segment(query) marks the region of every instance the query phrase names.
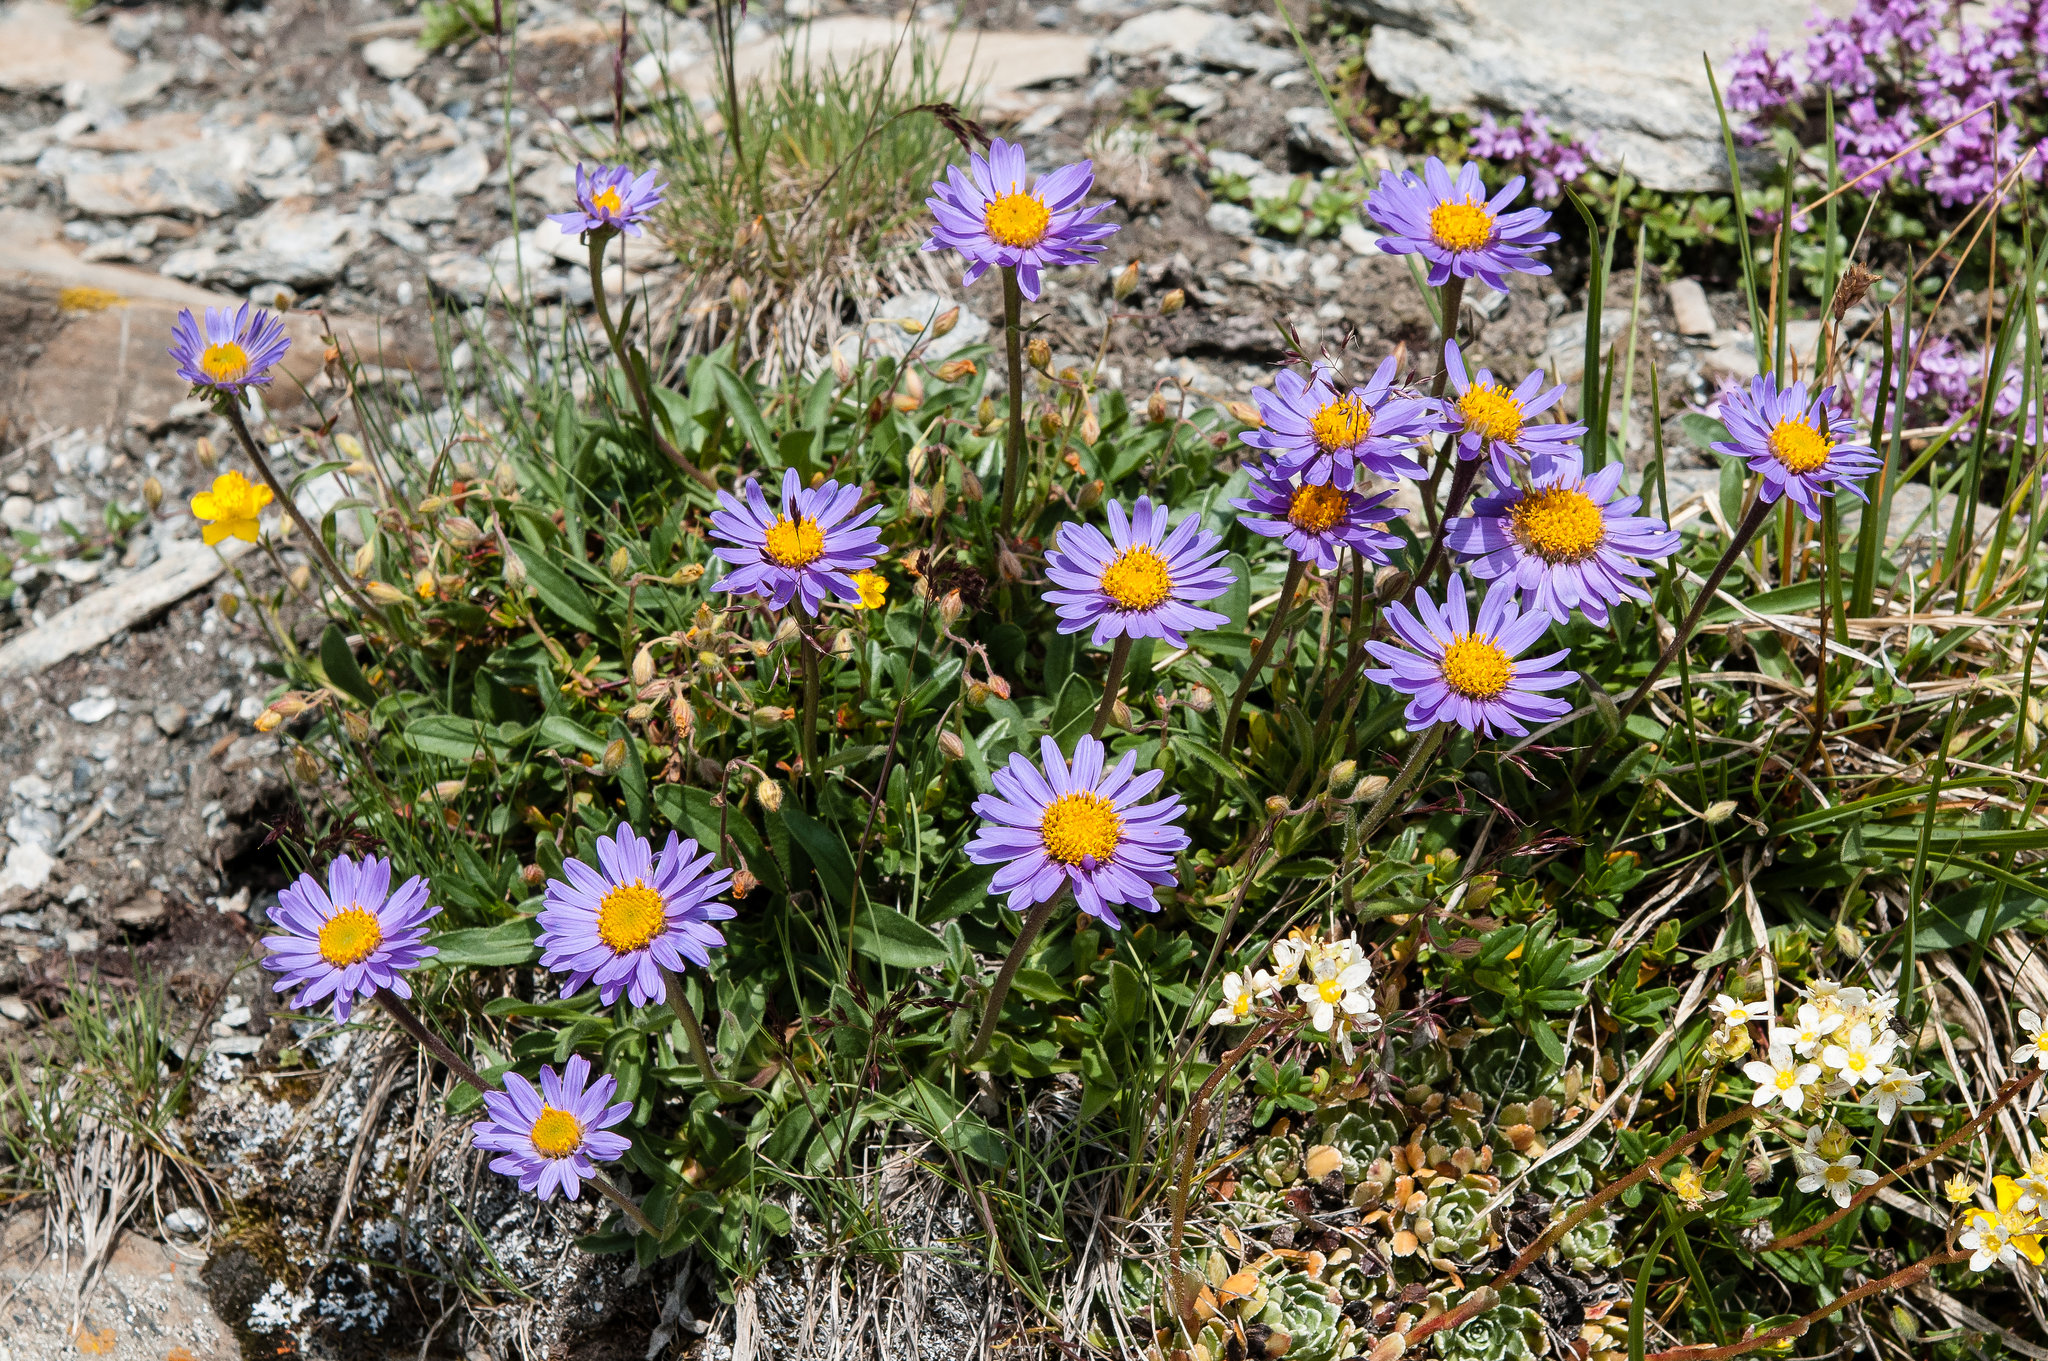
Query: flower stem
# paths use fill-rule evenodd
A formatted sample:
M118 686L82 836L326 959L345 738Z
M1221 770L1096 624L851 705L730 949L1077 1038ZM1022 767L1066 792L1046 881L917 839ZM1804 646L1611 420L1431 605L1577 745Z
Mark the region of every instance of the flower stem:
M379 989L374 998L415 1043L441 1061L455 1076L480 1094L503 1090L488 1081L450 1046L429 1030L405 1001L387 989ZM660 1235L641 1209L599 1170L594 1168L590 1180L600 1193L613 1202L641 1232L658 1239Z
M1422 566L1413 579L1411 590L1422 588L1436 571L1444 556L1449 528L1464 506L1477 479L1482 458L1477 457L1470 459L1459 459L1453 474L1442 519L1435 526L1429 551Z
M751 1093L738 1084L726 1081L719 1073L709 1050L700 1021L689 1002L680 976L664 967L661 971L664 980L668 1005L685 1032L692 1057L708 1088L722 1100L737 1100Z
M1204 1119L1206 1103L1224 1077L1255 1047L1273 1034L1283 1022L1270 1021L1256 1029L1237 1046L1223 1056L1205 1079L1189 1107L1181 1157L1181 1165L1173 1199L1171 1224L1167 1257L1170 1272L1179 1268L1179 1256L1185 1228L1187 1203L1191 1195L1200 1130Z
M801 624L797 643L803 678L803 708L801 720L800 747L803 777L815 786L822 780L817 765L817 711L820 699L820 667L817 642L810 623Z
M1925 1279L1934 1268L1967 1260L1972 1255L1966 1250L1944 1250L1903 1267L1889 1275L1844 1292L1822 1307L1788 1324L1720 1346L1694 1344L1649 1353L1645 1361L1720 1361L1789 1342L1804 1335L1814 1324L1859 1301L1894 1289L1912 1286Z
M240 408L239 398L225 394L217 406L233 427L244 450L275 498L306 539L309 550L338 588L368 617L383 619L383 613L368 600L331 556L321 536L305 517L291 494L279 481L250 432Z
M1291 559L1274 616L1259 645L1246 672L1231 697L1222 731L1219 753L1227 758L1232 748L1234 735L1241 709L1263 667L1270 658L1286 620L1291 613L1295 595L1306 568L1306 561L1297 555Z
M1398 773L1373 804L1360 824L1356 836L1361 845L1368 841L1390 815L1394 802L1412 783L1425 763L1443 743L1445 724L1436 722L1425 732Z
M992 984L981 1021L971 1044L959 1061L962 1068L970 1067L982 1057L991 1044L1002 1007L1015 976L1036 936L1040 933L1063 895L1063 890L1056 890L1052 895L1032 908L1025 917L1018 936Z
M1769 507L1760 493L1738 526L1726 550L1708 576L1685 619L1648 674L1617 712L1615 733L1624 731L1627 720L1641 704L1657 681L1686 646L1713 600L1718 588L1737 558L1754 537L1768 517ZM1610 732L1591 743L1580 757L1573 774L1574 784L1582 779L1594 758L1614 734Z
M627 347L611 315L603 278L603 259L609 239L617 233L613 228L586 233L595 310L610 347L621 367L641 418L651 438L664 455L682 471L708 488L716 490L716 480L693 462L661 434L654 417L653 408L635 357Z
M1437 350L1438 371L1432 385L1432 399L1441 400L1447 383L1448 366L1444 359L1444 352L1450 340L1454 338L1461 306L1465 280L1454 275L1439 290L1440 323ZM1439 456L1426 484L1422 498L1426 519L1433 531L1438 527L1435 508L1435 496L1446 459L1452 457L1457 444L1454 435Z
M1001 272L1004 291L1004 318L1008 380L1008 426L1000 506L999 540L1007 543L1012 533L1015 507L1020 488L1025 441L1023 410L1023 344L1021 336L1022 295L1014 267L1002 267Z
M1099 740L1112 715L1129 653L1132 647L1132 639L1128 635L1118 637L1113 645L1102 697L1092 723L1089 736Z

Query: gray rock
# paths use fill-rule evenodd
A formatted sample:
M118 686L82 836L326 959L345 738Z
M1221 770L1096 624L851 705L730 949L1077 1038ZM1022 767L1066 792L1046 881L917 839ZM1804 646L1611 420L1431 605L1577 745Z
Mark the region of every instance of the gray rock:
M1676 330L1682 335L1695 336L1710 336L1715 328L1714 319L1703 288L1696 280L1678 277L1665 285L1666 297L1673 311Z
M1286 112L1289 145L1336 165L1350 165L1357 161L1357 151L1334 115L1326 105L1320 103L1291 109Z
M161 609L210 584L225 570L225 563L250 548L240 540L225 540L217 551L193 540L178 540L166 545L161 558L149 567L119 577L36 626L9 639L0 649L0 677L37 673L59 661L95 647Z
M1237 71L1263 77L1300 67L1302 63L1298 51L1291 48L1271 47L1254 41L1240 24L1227 24L1213 29L1195 44L1192 55L1204 64L1221 69Z
M459 213L454 198L441 194L418 192L395 196L385 203L385 212L390 218L417 225L439 222L453 222Z
M0 891L15 888L32 891L44 887L55 867L55 860L48 851L37 845L26 843L18 843L9 849L4 864L0 869Z
M20 0L0 11L0 90L31 92L58 90L74 80L86 87L105 86L120 79L130 68L130 58L118 48L104 28L75 23L68 6L55 0Z
M233 1036L231 1037L213 1037L208 1044L208 1052L229 1056L244 1057L256 1054L262 1048L264 1041L263 1037L255 1036Z
M174 701L167 700L155 706L152 715L153 720L159 731L168 737L176 735L183 730L189 720L189 713L185 706Z
M1227 105L1227 96L1222 90L1194 81L1170 83L1161 92L1165 99L1187 110L1193 121L1198 121L1222 110Z
M176 1209L165 1215L162 1222L165 1229L173 1235L184 1238L196 1238L206 1233L209 1227L208 1219L202 1211L194 1207L184 1206Z
M1213 33L1232 25L1226 16L1187 5L1179 5L1138 15L1121 24L1102 44L1103 50L1111 55L1137 59L1156 57L1192 58L1203 41Z
M1375 24L1365 55L1370 70L1399 95L1429 98L1437 109L1539 111L1563 128L1595 139L1602 164L1620 165L1649 188L1698 191L1726 186L1726 164L1719 126L1703 64L1702 52L1724 71L1738 44L1767 27L1782 41L1798 37L1812 6L1807 0L1728 0L1712 6L1663 0L1583 0L1568 6L1531 4L1524 0L1342 0ZM1842 12L1848 0L1826 0L1821 9Z
M20 810L7 821L6 828L8 838L19 846L33 846L46 851L55 846L63 831L63 821L52 809L30 806Z
M363 46L362 55L365 64L382 79L394 81L410 77L425 61L428 54L414 41L396 37L385 37L373 40Z
M478 191L490 173L490 158L479 144L472 142L456 147L435 160L419 177L414 186L414 193L457 199Z
M221 259L209 276L240 286L264 280L280 280L299 287L323 285L335 279L364 244L369 225L359 216L326 209L299 210L280 203L256 217L239 222L234 229L235 249Z
M1214 202L1207 211L1206 220L1210 229L1225 235L1246 238L1255 237L1257 228L1256 219L1251 209L1243 205L1225 202Z
M97 724L118 711L118 701L106 695L82 699L70 705L67 711L73 720L82 724Z

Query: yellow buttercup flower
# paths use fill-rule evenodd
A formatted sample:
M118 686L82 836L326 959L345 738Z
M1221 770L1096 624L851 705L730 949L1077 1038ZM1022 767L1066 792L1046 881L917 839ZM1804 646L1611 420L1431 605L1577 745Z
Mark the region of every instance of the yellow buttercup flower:
M201 537L206 545L214 545L229 537L255 542L258 536L260 512L274 500L269 486L250 483L240 472L229 471L218 476L209 491L199 493L191 499L190 507L195 518L205 522Z
M1943 1184L1945 1198L1953 1205L1967 1205L1974 1199L1976 1192L1976 1182L1966 1173L1959 1172Z
M864 610L880 609L884 607L889 583L885 576L872 570L863 570L853 574L853 579L859 589L860 599L856 608Z

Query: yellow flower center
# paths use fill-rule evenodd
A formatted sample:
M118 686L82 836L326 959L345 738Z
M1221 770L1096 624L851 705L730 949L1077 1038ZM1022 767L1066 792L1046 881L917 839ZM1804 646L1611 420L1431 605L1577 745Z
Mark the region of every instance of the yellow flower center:
M1294 492L1289 505L1288 520L1294 527L1314 533L1325 533L1342 519L1348 507L1349 495L1331 484L1305 484Z
M1458 401L1457 406L1467 431L1487 440L1497 440L1511 444L1517 439L1524 422L1522 407L1506 386L1498 383L1472 385Z
M779 565L790 568L802 567L824 555L824 536L821 528L815 520L803 517L793 520L779 516L766 532L764 548L768 556Z
M1841 1183L1850 1180L1853 1170L1845 1164L1830 1164L1825 1171L1825 1179L1831 1183Z
M1043 240L1049 228L1050 214L1044 203L1033 194L1013 192L993 198L984 209L984 224L988 235L999 244L1020 249L1036 246Z
M240 344L228 340L208 346L201 356L200 369L215 383L238 380L247 374L249 367L249 356Z
M1249 1013L1254 999L1252 993L1248 991L1238 993L1232 1004L1232 1014L1237 1017L1243 1017Z
M1445 249L1462 252L1479 249L1493 241L1495 216L1482 205L1468 202L1441 202L1430 213L1430 230L1435 242Z
M1795 474L1810 473L1825 466L1834 444L1826 435L1815 430L1804 416L1782 419L1771 432L1769 440L1772 453L1786 470Z
M1578 488L1552 487L1528 493L1511 508L1510 517L1517 536L1538 555L1550 562L1574 562L1589 556L1604 540L1605 524L1600 506Z
M1041 819L1041 838L1047 854L1063 864L1074 865L1091 858L1098 862L1106 861L1114 852L1121 840L1121 821L1109 800L1093 792L1078 792L1059 796L1048 805Z
M1705 1191L1704 1180L1698 1171L1690 1167L1686 1167L1673 1178L1672 1189L1682 1200L1695 1201L1702 1199Z
M1446 648L1441 664L1441 673L1447 685L1460 694L1473 699L1492 699L1505 692L1512 673L1511 661L1507 653L1489 637L1473 634L1458 635Z
M1789 1090L1797 1086L1797 1075L1794 1069L1781 1069L1776 1073L1775 1084L1778 1090Z
M1345 396L1323 406L1310 421L1311 432L1321 450L1328 452L1351 448L1368 438L1373 424L1373 413L1355 396Z
M643 949L659 935L666 925L665 901L659 893L637 880L631 884L614 887L601 899L597 916L597 935L618 956Z
M1344 989L1335 977L1319 980L1316 986L1319 998L1326 1003L1336 1004L1342 1001Z
M1154 609L1168 598L1172 583L1167 563L1151 546L1140 544L1125 550L1102 572L1100 587L1120 608L1131 611Z
M608 186L591 197L590 202L592 208L616 215L623 213L624 207L617 186Z
M381 926L373 914L358 906L353 906L332 916L321 928L318 937L319 952L325 961L337 967L345 967L359 963L373 953L382 942Z
M536 1151L544 1157L559 1158L573 1153L583 1142L583 1132L580 1122L569 1112L544 1105L530 1132L530 1138Z

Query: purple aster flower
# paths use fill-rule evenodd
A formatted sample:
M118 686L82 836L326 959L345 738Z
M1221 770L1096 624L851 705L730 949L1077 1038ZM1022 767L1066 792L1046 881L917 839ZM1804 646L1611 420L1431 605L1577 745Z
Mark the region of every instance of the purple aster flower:
M267 385L273 380L270 371L283 357L291 344L280 321L273 313L252 310L246 302L236 312L226 308L205 308L203 325L190 309L182 310L174 322L173 343L169 350L180 376L196 386L237 395L251 385Z
M1120 903L1147 912L1156 911L1153 887L1175 885L1174 854L1191 843L1177 822L1184 808L1175 795L1149 803L1139 802L1163 781L1162 770L1134 774L1135 754L1128 752L1105 776L1103 743L1085 734L1078 740L1070 769L1050 735L1041 738L1041 764L1036 767L1019 752L992 775L995 793L978 797L972 810L985 821L965 850L970 862L1002 865L991 881L991 892L1008 894L1007 907L1020 912L1051 897L1063 887L1070 887L1081 910L1116 929L1122 925L1111 904Z
M1552 620L1541 612L1522 613L1516 608L1514 583L1502 581L1489 590L1480 606L1476 628L1468 616L1464 583L1454 575L1440 610L1423 589L1414 598L1420 619L1397 602L1386 606L1385 619L1406 647L1371 639L1366 646L1387 668L1363 673L1369 678L1412 697L1404 715L1412 732L1445 721L1492 738L1497 729L1518 736L1527 735L1526 723L1558 718L1571 711L1568 701L1538 693L1559 688L1577 679L1577 672L1545 669L1569 654L1563 649L1536 658L1517 658L1548 629Z
M652 168L635 177L629 166L600 165L589 171L579 162L576 173L576 210L547 217L568 235L611 230L637 237L643 234L639 224L660 204L665 185L654 184L656 173Z
M1454 521L1446 536L1448 547L1468 560L1475 578L1509 580L1522 591L1522 606L1563 624L1576 607L1595 625L1606 626L1609 606L1624 598L1647 601L1648 595L1634 581L1652 574L1637 558L1665 558L1678 548L1681 536L1654 517L1632 514L1641 506L1640 498L1621 494L1622 463L1608 463L1587 478L1579 450L1565 450L1548 459L1526 487L1510 485L1497 495L1476 500L1473 514Z
M1525 183L1524 177L1514 177L1490 201L1486 198L1477 163L1462 162L1454 177L1441 160L1430 157L1420 178L1406 172L1383 171L1367 203L1368 211L1385 234L1379 245L1385 253L1420 253L1429 264L1428 284L1439 287L1453 277L1478 278L1503 293L1508 290L1507 273L1548 274L1550 268L1536 259L1536 248L1558 239L1556 233L1542 230L1550 215L1539 207L1505 212Z
M1263 466L1251 469L1251 495L1231 503L1248 514L1239 521L1246 528L1265 537L1281 539L1294 554L1328 571L1338 566L1338 549L1347 548L1368 560L1385 566L1403 543L1399 537L1376 527L1407 513L1387 504L1395 493L1390 489L1370 496L1328 484L1304 483L1295 486L1286 476Z
M1844 489L1867 501L1859 483L1883 464L1870 446L1854 442L1854 421L1834 405L1832 385L1809 399L1805 383L1796 381L1781 391L1772 374L1759 374L1745 390L1733 391L1720 403L1719 416L1733 438L1711 445L1716 452L1739 455L1763 478L1760 497L1767 504L1788 496L1812 522L1822 518L1817 498Z
M880 506L852 515L861 497L860 486L828 480L814 488L804 488L794 468L785 471L778 510L769 507L756 480L747 479L740 499L722 491L717 495L721 509L711 515L714 536L735 546L715 548L717 556L734 568L716 586L721 591L761 595L778 611L795 599L806 614L815 616L828 596L853 605L863 598L853 574L872 568L880 553L879 531L870 524Z
M439 951L424 944L426 922L442 910L427 904L428 886L418 875L391 891L391 861L374 856L360 861L340 855L329 864L326 890L309 874L301 874L296 882L282 891L272 920L288 933L264 938L264 969L284 975L274 984L274 992L300 989L289 1003L296 1009L332 996L334 1018L346 1022L356 1001L384 989L403 999L413 995L402 975Z
M1428 474L1413 451L1436 428L1432 401L1403 396L1394 383L1395 361L1391 355L1382 361L1369 381L1340 394L1334 369L1318 363L1309 381L1286 369L1277 376L1273 390L1255 389L1251 392L1265 425L1240 436L1244 444L1267 451L1283 474L1302 475L1307 482L1352 488L1358 467L1384 479L1422 479Z
M540 1067L540 1090L519 1073L506 1073L504 1092L488 1091L482 1094L488 1117L473 1126L473 1146L504 1155L492 1160L491 1169L516 1179L521 1189L547 1201L558 1191L571 1200L578 1199L582 1181L597 1176L596 1163L615 1161L630 1148L630 1139L609 1130L632 1114L633 1102L608 1103L616 1091L616 1080L607 1074L589 1083L590 1063L581 1055L572 1055L560 1075L548 1064Z
M997 137L985 156L971 153L969 169L948 166L945 180L933 182L933 197L926 199L935 221L923 251L956 250L968 262L962 285L972 285L991 266L1015 269L1023 297L1037 299L1042 268L1083 264L1104 249L1102 242L1119 229L1115 224L1095 221L1107 203L1081 204L1093 185L1092 161L1070 164L1047 173L1028 186L1024 149Z
M1109 536L1091 526L1068 522L1059 527L1055 547L1046 556L1046 575L1059 589L1044 594L1060 615L1059 632L1072 633L1094 626L1092 641L1100 646L1119 636L1164 638L1172 647L1186 647L1185 630L1212 628L1228 621L1226 615L1197 606L1224 593L1235 578L1219 564L1224 556L1218 535L1200 530L1199 516L1188 515L1169 534L1167 509L1141 496L1128 517L1119 502L1108 503Z
M1475 377L1469 376L1456 341L1446 341L1445 364L1456 398L1444 408L1442 430L1455 434L1459 459L1470 460L1489 454L1495 480L1505 487L1513 481L1512 464L1536 463L1572 448L1585 431L1583 423L1536 422L1529 419L1555 405L1567 391L1564 384L1543 391L1543 371L1534 369L1513 389L1481 367Z
M568 882L550 879L539 918L543 968L568 975L561 994L568 997L593 979L607 1007L627 992L636 1005L651 1005L666 995L663 971L681 971L686 960L708 968L710 949L724 945L723 934L708 923L735 917L735 909L713 900L733 879L730 870L716 869L711 853L697 858L698 843L671 833L658 859L648 841L623 822L612 837L596 839L599 870L572 858L563 863Z

